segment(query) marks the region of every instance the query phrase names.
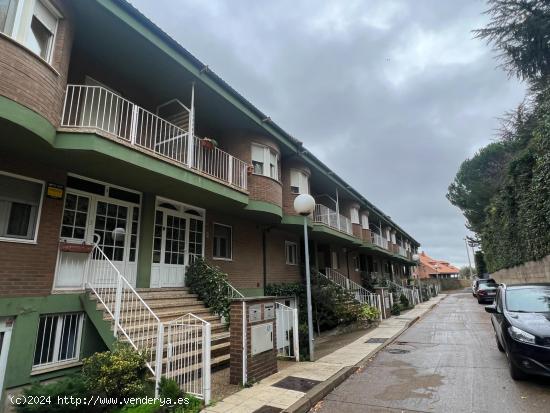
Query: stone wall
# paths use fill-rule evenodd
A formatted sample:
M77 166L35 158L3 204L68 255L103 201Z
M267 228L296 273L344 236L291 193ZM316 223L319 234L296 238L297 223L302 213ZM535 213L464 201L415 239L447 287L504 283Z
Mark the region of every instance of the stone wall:
M472 280L464 279L448 278L450 279L440 279L440 282L442 290L457 290L466 288L471 286L472 282Z
M537 261L531 261L518 266L506 269L503 269L491 274L491 277L495 279L499 283L513 284L522 283L550 282L550 254L541 260Z

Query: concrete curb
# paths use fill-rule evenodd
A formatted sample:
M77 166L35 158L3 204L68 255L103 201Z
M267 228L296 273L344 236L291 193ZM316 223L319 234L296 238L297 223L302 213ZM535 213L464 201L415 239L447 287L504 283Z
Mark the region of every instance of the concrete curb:
M431 311L434 307L438 305L441 300L428 307L427 311L420 316L417 316L407 322L403 328L391 337L386 340L387 341L371 352L360 361L353 366L344 367L330 377L326 380L310 389L305 395L290 406L282 411L282 413L306 413L328 394L358 370L366 365L368 361L377 355L381 351L393 342L424 315Z

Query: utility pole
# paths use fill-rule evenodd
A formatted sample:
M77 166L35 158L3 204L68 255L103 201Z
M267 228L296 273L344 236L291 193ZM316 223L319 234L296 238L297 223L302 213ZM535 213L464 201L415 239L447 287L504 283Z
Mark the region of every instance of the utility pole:
M471 262L470 255L468 247L467 238L464 238L467 254L469 265L470 278L473 278L473 272Z

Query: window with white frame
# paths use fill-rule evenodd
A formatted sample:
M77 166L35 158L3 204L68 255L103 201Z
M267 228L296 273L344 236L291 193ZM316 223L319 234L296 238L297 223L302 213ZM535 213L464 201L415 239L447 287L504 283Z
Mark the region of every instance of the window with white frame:
M213 258L217 259L232 260L232 227L226 225L215 223L213 227Z
M291 265L297 265L298 263L298 250L297 243L288 241L285 241L286 260L286 264Z
M290 169L290 188L292 193L297 194L309 194L309 185L308 181L309 177L306 173L300 170L294 169Z
M44 189L44 182L20 176L0 172L0 240L24 241L35 241L38 227L38 224Z
M63 17L48 0L0 0L0 31L22 44L46 61L51 62L52 53L59 19Z
M83 313L63 313L65 314L44 315L40 316L39 325L36 344L33 363L33 368L39 368L67 362L78 361L80 357L80 347L82 331L83 317Z
M278 158L279 156L277 152L267 146L263 145L256 144L252 144L251 149L251 153L253 169L253 173L258 175L262 175L278 180Z
M358 224L360 223L359 218L359 209L355 207L351 207L353 208L350 208L350 219L352 224Z
M364 214L361 217L361 221L362 229L369 229L369 219L368 215Z

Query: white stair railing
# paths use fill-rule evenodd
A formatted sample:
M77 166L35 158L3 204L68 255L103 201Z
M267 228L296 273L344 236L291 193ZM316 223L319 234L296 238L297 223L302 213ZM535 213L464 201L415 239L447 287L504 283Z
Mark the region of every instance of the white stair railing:
M210 400L210 374L211 324L190 313L164 324L111 261L99 246L99 238L95 239L93 250L89 254L85 272L86 286L103 306L105 311L112 317L114 323L113 330L115 337L124 339L136 350L145 354L147 367L151 372L155 380L155 395L158 396L158 385L163 374L177 381L181 389L204 399L207 405ZM164 337L166 331L168 340L165 347ZM167 355L164 359L165 349Z
M101 303L114 321L114 336L123 337L135 350L145 353L147 366L155 378L157 391L162 371L163 335L163 325L160 320L127 280L105 254L96 242L89 256L86 271L86 285Z
M331 268L325 268L325 274L319 272L320 275L352 294L355 300L362 304L367 304L378 309L382 316L382 310L380 296L366 289L360 285L346 277L346 276Z
M399 300L402 293L408 300L408 301L414 305L418 304L420 301L418 292L414 289L408 288L389 280L387 280L388 284L396 289L398 296L396 297L396 301L400 301Z
M167 341L167 353L165 361L165 376L176 381L181 389L185 392L204 399L206 406L210 402L211 392L210 384L211 370L211 324L190 313L166 323Z
M298 363L299 359L299 346L298 323L298 310L290 307L278 302L275 302L276 307L275 311L276 317L276 344L279 357L294 358Z

